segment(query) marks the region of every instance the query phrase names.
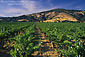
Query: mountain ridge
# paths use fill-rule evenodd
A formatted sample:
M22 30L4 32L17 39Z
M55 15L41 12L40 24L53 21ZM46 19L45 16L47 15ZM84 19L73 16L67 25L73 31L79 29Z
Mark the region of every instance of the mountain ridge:
M18 22L18 20L22 20L27 22L47 22L45 21L49 22L50 21L51 23L51 21L54 22L61 22L66 21L71 22L69 21L75 22L85 22L85 11L80 10L76 10L62 9L52 9L54 10L45 11L37 13L30 14L26 15L22 15L17 17L5 17L1 18L3 23L3 21L12 22ZM26 20L27 20L28 21L26 21ZM54 20L55 21L53 21L53 20ZM74 20L75 20L76 21L74 21ZM48 21L48 20L49 20L49 21Z

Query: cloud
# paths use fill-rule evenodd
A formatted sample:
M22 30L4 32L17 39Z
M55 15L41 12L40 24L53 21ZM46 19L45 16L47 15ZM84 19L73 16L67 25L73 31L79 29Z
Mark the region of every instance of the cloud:
M11 13L9 14L14 13L25 13L26 11L22 9L12 8L10 8L6 10L0 10L6 13Z
M5 14L2 16L11 16L9 17L13 16L17 16L21 15L28 14L26 10L25 9L13 8L6 8L8 9L0 10L0 11Z
M43 6L41 0L40 1L28 0L21 0L21 3L22 7L23 7L28 10L27 12L31 14L31 13L35 13L44 11L52 9L56 8L54 7L50 7L49 5L50 8L47 7L46 9L46 6Z
M0 8L0 13L1 11L4 15L2 16L17 16L29 14L40 12L49 10L57 8L71 8L69 7L75 3L76 2L72 2L65 4L66 3L60 4L55 5L51 3L51 0L47 0L46 4L47 2L47 5L44 5L42 1L44 0L38 0L40 1L34 0L20 0L19 3L19 5L20 3L19 8L11 6L6 8L7 9L3 9L1 10Z
M53 7L55 6L51 3L51 0L47 0L50 6Z
M78 5L80 6L76 6L75 9L83 10L82 7L83 6Z
M40 5L38 2L31 0L21 0L21 3L22 7L23 7L29 11L26 12L31 13L36 12L41 9L39 8L43 6L37 6Z
M0 14L0 17L2 17L6 15Z
M22 0L20 1L21 7L24 7L22 8L10 7L8 7L5 9L0 10L0 12L4 13L4 16L17 16L26 14L30 14L39 12L43 11L48 10L48 8L44 8L40 3L40 1L27 0Z
M68 3L64 4L66 3L56 5L59 7L66 8L72 7L70 6L74 5L75 2L71 2L69 3Z

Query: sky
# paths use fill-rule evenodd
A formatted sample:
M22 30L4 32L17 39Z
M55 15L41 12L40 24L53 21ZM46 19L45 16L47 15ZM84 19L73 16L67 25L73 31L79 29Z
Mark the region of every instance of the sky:
M23 15L35 13L49 10L54 9L60 8L69 9L83 10L85 10L85 0L0 0L0 16L9 17L13 17Z

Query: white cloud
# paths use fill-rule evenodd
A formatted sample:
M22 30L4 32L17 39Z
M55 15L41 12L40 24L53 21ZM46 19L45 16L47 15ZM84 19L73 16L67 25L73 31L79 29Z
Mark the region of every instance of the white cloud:
M81 6L77 6L76 8L81 8Z
M11 13L9 14L14 13L25 13L26 11L22 9L14 8L10 8L6 10L0 10L6 13Z
M1 18L2 17L6 15L0 14Z
M43 7L41 0L40 1L28 0L21 0L21 4L24 8L28 10L27 12L31 14L32 13L40 12L52 9L56 8L54 7L52 7L48 6L51 8L46 8L46 6Z
M55 6L51 3L51 0L47 0L50 6L53 7Z
M28 10L27 12L30 13L32 13L39 10L38 8L40 7L37 5L41 5L37 2L32 0L21 0L21 4L24 8Z
M49 10L57 8L63 8L68 7L74 4L74 2L66 4L59 4L54 6L51 2L51 0L47 0L47 1L49 5L50 6L43 6L42 0L38 1L34 0L22 0L18 3L22 5L20 6L24 8L17 8L9 7L5 9L1 10L0 11L1 12L6 13L2 16L18 16L26 14L30 14L40 12Z
M80 6L76 6L75 9L82 10L83 10L82 7L83 6L78 5Z
M26 10L17 8L6 8L8 9L0 10L1 12L5 13L5 14L1 16L11 16L9 17L14 16L18 16L26 14L28 14Z

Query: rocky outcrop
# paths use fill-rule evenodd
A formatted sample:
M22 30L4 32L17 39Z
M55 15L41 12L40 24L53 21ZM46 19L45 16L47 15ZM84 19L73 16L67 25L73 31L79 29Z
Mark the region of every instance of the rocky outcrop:
M77 22L79 20L76 19L72 16L66 13L62 12L60 13L58 13L60 14L52 18L58 20L61 22L66 20L71 21Z
M21 19L17 21L20 21L18 22L27 21L28 22L30 20L25 19Z

